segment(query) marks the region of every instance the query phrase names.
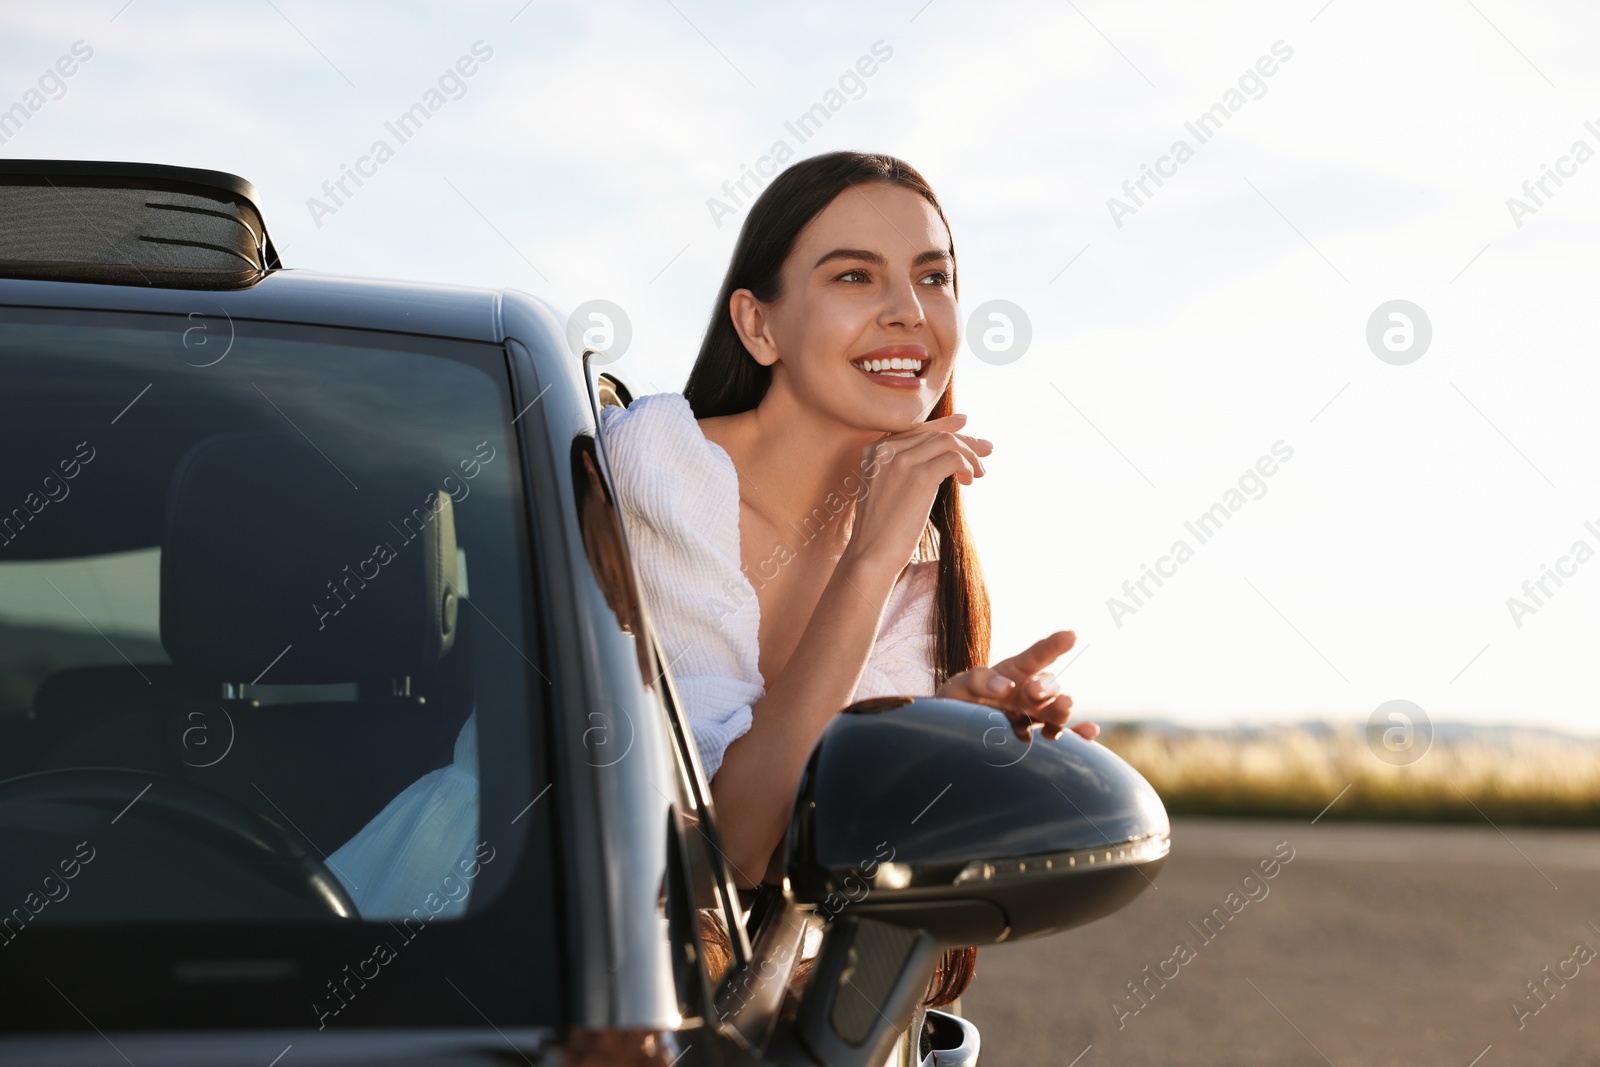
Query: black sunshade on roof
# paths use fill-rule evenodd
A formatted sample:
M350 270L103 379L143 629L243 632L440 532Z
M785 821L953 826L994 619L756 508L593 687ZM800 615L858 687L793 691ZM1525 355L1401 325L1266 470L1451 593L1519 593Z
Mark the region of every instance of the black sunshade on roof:
M249 287L282 265L270 239L251 183L229 173L152 164L53 160L0 160L0 276L171 288L234 289Z

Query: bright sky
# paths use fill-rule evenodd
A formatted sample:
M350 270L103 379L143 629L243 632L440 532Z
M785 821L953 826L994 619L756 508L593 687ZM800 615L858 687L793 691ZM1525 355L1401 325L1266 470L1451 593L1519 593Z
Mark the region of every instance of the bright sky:
M0 146L3 156L146 160L234 171L255 182L287 264L344 273L519 288L568 311L593 298L624 307L634 335L616 369L646 392L682 388L744 212L715 219L707 202L784 140L797 156L845 147L889 152L913 162L939 190L955 231L965 311L1002 299L1022 309L1033 339L1005 364L963 353L956 380L971 431L997 442L987 475L967 496L995 607L997 659L1059 627L1077 629L1082 656L1064 675L1080 709L1103 720L1156 714L1196 724L1324 717L1361 722L1384 700L1411 699L1435 719L1530 723L1600 733L1594 686L1600 603L1600 450L1594 415L1600 380L1589 310L1600 287L1600 77L1589 54L1600 14L1582 4L1452 0L1399 7L1374 0L1141 5L901 0L776 6L690 0L329 5L300 0L247 0L227 6L168 0L8 5L0 106L39 104ZM1367 343L1369 317L1390 300L1411 301L1432 324L1429 348L1404 366L1381 361ZM329 214L307 205L382 138L394 150ZM385 128L418 101L438 108L404 144ZM1228 493L1278 442L1293 455L1235 497ZM787 125L817 104L837 106L803 144ZM1229 517L1204 543L1184 526L1220 502ZM1133 601L1121 589L1147 565L1170 574ZM70 78L46 75L82 41ZM1124 194L1149 166L1164 183ZM1220 104L1203 142L1191 128ZM1161 562L1184 539L1192 554Z

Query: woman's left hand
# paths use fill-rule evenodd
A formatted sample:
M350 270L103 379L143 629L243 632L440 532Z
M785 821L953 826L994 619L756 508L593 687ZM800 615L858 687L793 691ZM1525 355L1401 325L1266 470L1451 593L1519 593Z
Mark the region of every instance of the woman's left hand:
M1091 742L1099 734L1099 726L1087 721L1067 727L1072 700L1043 674L1044 669L1075 645L1075 634L1071 631L1057 631L1037 642L1021 653L988 667L975 667L953 676L937 689L935 696L984 704L999 709L1011 722L1014 734L1023 742L1031 741L1031 727L1042 723L1044 738L1055 741L1069 728Z

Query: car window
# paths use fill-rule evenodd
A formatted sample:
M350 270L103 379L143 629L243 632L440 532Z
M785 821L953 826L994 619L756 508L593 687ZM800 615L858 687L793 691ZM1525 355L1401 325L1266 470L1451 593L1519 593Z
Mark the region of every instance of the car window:
M190 316L0 311L0 846L7 850L0 899L23 906L0 918L0 943L29 935L29 927L84 923L381 921L402 931L484 910L519 862L521 830L511 819L531 801L532 663L525 651L530 589L504 351L493 345L334 328L237 321L211 308Z

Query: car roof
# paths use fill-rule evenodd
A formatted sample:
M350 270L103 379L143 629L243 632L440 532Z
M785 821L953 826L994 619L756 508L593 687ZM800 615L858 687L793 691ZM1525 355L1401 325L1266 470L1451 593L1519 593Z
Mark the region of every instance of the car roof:
M500 343L506 337L501 311L507 293L551 308L542 300L514 290L502 290L344 275L299 268L274 270L246 289L204 290L31 279L0 278L0 306L96 309L154 313L216 315L219 311L230 317L392 331Z

